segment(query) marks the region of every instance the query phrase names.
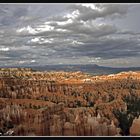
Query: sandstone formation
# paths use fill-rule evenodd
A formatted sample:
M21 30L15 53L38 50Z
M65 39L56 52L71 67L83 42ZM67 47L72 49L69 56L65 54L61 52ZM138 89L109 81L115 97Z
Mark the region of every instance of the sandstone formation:
M21 135L25 136L29 135L50 136L117 136L122 134L124 135L127 133L121 123L121 118L125 117L130 118L130 122L126 122L126 126L130 129L130 135L139 135L139 125L138 120L133 118L139 115L138 108L134 107L136 110L132 110L131 104L139 103L140 87L140 72L124 72L116 74L97 76L93 76L79 72L42 72L34 71L30 69L22 68L14 68L4 69L0 69L0 135ZM135 128L137 128L137 132Z
M130 135L133 136L140 136L140 116L139 118L135 118L133 121L132 125L130 129Z

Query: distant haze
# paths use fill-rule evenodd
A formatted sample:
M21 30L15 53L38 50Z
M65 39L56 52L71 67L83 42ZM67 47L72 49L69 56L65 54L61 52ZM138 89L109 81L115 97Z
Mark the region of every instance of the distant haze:
M36 66L52 64L54 65L59 64L95 64L104 66L117 67L139 67L140 65L140 4L117 4L89 3L79 4L81 3L57 4L54 3L50 4L44 3L32 4L27 3L25 4L0 4L0 66Z

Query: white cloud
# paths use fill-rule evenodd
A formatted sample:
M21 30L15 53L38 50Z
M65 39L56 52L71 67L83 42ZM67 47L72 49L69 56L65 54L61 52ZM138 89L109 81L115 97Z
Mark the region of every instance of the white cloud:
M65 29L57 28L59 29L56 29L57 32L69 32Z
M127 12L128 5L114 4L74 4L76 5L71 5L70 8L74 10L77 9L79 12L80 13L78 17L77 18L77 19L86 20L84 21L89 20L94 20L98 18L103 18L113 16L115 15L116 17L119 16L126 14Z
M40 38L38 37L31 39L30 42L39 42Z
M66 25L74 22L73 21L72 19L68 19L67 21L56 22L58 26L60 25L61 26Z
M96 63L100 61L101 59L101 57L93 57L88 59L90 60L87 62L92 63Z
M36 62L36 60L32 60L29 62L34 63Z
M39 32L38 33L46 31L50 31L54 30L54 27L47 24L42 24L44 25L40 25L35 29Z
M76 45L83 45L85 43L81 42L75 40L71 42L73 43L71 44Z
M27 62L25 61L18 61L19 64L23 64Z
M35 29L30 26L26 26L28 27L22 27L24 28L17 29L17 33L24 33L27 34L25 33L33 34L33 35L37 33L38 33Z
M10 49L6 47L7 48L2 47L4 48L0 48L0 51L9 51Z
M41 37L34 37L36 38L33 38L27 42L30 43L36 43L40 44L49 43L53 43L54 39L52 38L45 39Z
M80 14L78 10L77 10L73 11L73 12L69 14L69 13L65 15L64 16L64 20L66 18L70 19L74 19L80 15L78 14Z
M29 26L18 29L17 28L17 33L24 34L28 34L26 35L30 34L34 35L39 33L47 31L51 31L54 30L54 27L46 24L41 24L43 25L40 25L36 27L32 28L34 27Z

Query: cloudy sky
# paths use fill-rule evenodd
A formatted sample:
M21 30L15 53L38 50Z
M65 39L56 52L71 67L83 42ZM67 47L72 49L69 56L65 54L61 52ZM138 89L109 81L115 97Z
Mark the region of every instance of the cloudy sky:
M39 4L28 3L26 4L0 4L0 66L27 66L36 65L59 64L96 64L104 66L121 67L140 66L140 8L140 4L120 4L86 3L82 4L78 3L60 4L54 3L50 4L45 3Z

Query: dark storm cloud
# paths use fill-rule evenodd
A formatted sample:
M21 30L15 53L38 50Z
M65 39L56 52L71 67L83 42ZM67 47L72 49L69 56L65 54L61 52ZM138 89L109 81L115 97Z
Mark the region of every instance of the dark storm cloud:
M42 21L43 20L47 18L48 16L55 15L55 13L62 11L64 11L63 4L61 4L58 6L54 4L47 4L49 5L41 4L29 4L25 3L27 4L1 4L0 7L0 23L4 26L12 25L15 26L25 25L30 24L34 24L33 22L37 22L35 24Z
M0 16L0 22L2 26L11 26L9 25L13 26L17 25L20 21L20 17L25 16L28 14L28 6L26 7L18 5L17 5L15 9L15 5L10 4L12 5L1 4L0 7L1 11Z
M104 59L121 58L137 56L139 56L139 53L137 52L140 52L140 47L137 43L136 41L130 40L116 39L118 40L107 40L102 42L100 39L100 44L97 43L99 42L92 44L92 43L88 45L86 45L80 46L80 52L78 48L74 48L73 52L77 53L79 55L84 56L88 56L92 57L90 56L100 57ZM83 50L86 49L86 51ZM103 46L105 47L102 47Z

